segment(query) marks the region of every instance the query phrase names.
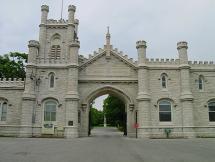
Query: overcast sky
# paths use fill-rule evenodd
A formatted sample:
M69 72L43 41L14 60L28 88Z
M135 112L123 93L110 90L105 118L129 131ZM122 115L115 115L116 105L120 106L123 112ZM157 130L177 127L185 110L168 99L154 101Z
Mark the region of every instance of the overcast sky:
M200 60L215 61L215 0L64 0L64 5L63 18L67 20L67 9L69 4L73 4L77 6L76 18L80 20L79 36L81 44L80 53L86 56L104 45L105 35L108 25L110 28L113 45L121 50L130 57L136 59L137 55L135 47L136 41L144 39L148 44L147 56L150 58L177 58L176 42L184 40L189 43L189 60ZM40 17L40 5L45 4L50 6L49 18L60 19L61 4L61 0L1 0L0 19L0 54L4 54L12 51L27 52L27 42L32 39L38 40Z
M144 39L148 44L147 54L149 58L177 58L176 42L186 40L189 44L189 60L206 60L211 61L215 60L215 0L129 0L64 0L64 5L63 18L67 19L67 9L69 4L73 4L77 6L76 18L80 20L79 36L81 43L80 53L86 55L103 46L107 26L110 26L112 38L112 44L116 47L123 51L130 57L137 58L135 44L137 40ZM40 19L40 5L45 4L50 6L49 18L60 19L61 0L1 0L0 21L0 55L12 51L27 52L27 41L33 39L38 39L38 35Z

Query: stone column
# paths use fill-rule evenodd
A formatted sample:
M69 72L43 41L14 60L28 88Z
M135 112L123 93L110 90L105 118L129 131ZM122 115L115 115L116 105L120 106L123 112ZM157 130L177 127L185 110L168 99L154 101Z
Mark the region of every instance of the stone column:
M49 6L45 5L42 5L41 8L41 23L39 27L40 27L39 36L40 49L39 51L40 57L45 58L48 56L45 56L45 52L46 38L46 27L48 15L49 10Z
M22 137L31 137L32 135L32 124L33 110L35 106L36 97L35 92L34 81L32 77L32 72L34 72L34 67L29 65L26 68L26 75L25 86L25 90L22 97L22 101L21 118L21 123L20 132L19 136Z
M65 118L66 118L65 137L68 138L72 138L77 137L79 136L78 131L78 108L79 102L78 83L78 51L80 47L80 43L77 41L73 41L69 46L69 61L70 63L68 69L67 91L66 98L65 96L66 102L66 114Z
M68 23L67 36L68 44L70 44L73 40L74 42L74 34L76 30L79 30L74 28L77 27L78 27L77 21L76 23L74 16L75 17L76 6L72 5L71 4L68 8Z
M35 68L36 60L36 56L38 53L39 46L39 42L34 40L30 40L28 45L29 49L28 59L28 63L26 67L26 74L25 85L25 89L23 93L22 100L21 121L20 134L19 136L22 137L31 137L33 134L32 130L33 130L32 126L33 115L33 111L35 107L36 109L36 96L35 92L36 80L35 73L36 75L36 66Z
M188 50L187 42L179 42L178 44L177 42L177 47L179 55L180 63L180 67L179 65L180 70L181 86L181 95L180 100L181 100L183 120L182 123L183 130L184 130L183 135L187 137L192 137L194 136L193 123L193 96L191 91L190 82L190 67L188 63L187 48Z
M126 119L127 123L126 122L127 126L127 136L130 137L135 137L135 131L134 127L135 121L135 116L134 112L135 114L134 108L135 110L134 104L130 104L126 105L127 107L127 121Z
M88 104L84 103L81 105L81 111L82 109L81 115L82 113L81 117L81 121L80 136L83 137L87 137L88 135L88 130L89 116L89 109L90 109Z
M138 41L136 45L136 46L138 53L138 95L137 99L138 105L138 122L139 126L138 133L138 137L149 137L150 135L150 133L147 128L150 126L150 96L148 88L149 88L149 84L148 79L149 79L148 74L148 69L146 61L146 47L147 49L146 42L144 41Z

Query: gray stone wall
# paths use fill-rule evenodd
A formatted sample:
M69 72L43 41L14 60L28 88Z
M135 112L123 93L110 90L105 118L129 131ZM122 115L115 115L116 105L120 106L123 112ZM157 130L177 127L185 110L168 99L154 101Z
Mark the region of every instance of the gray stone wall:
M5 78L0 80L0 98L4 98L8 100L7 122L0 122L0 135L7 135L31 137L32 136L41 136L44 114L44 102L48 99L53 99L57 101L57 115L55 125L55 135L65 136L67 138L82 136L87 136L90 102L101 95L108 94L115 95L124 101L126 106L127 118L128 136L135 136L135 130L133 126L135 122L135 112L138 111L138 121L140 126L138 130L138 137L158 138L165 137L165 128L171 128L171 137L201 137L214 136L215 122L209 122L208 109L208 101L215 98L215 65L211 62L192 62L188 61L187 42L179 42L177 45L179 59L147 59L146 50L147 46L145 41L137 41L137 47L138 62L134 61L124 54L110 44L110 35L109 30L106 36L106 44L87 58L79 54L80 44L77 37L74 37L78 30L78 20L74 18L76 6L69 6L68 20L53 20L48 18L49 6L43 5L41 9L42 13L40 28L39 42L33 40L29 41L29 60L26 70L27 75L25 83L19 79L14 81ZM169 99L172 106L172 122L159 122L159 108L158 101L161 99ZM53 37L58 34L58 43L61 47L60 58L53 58L49 57L50 49L53 42ZM198 90L198 78L200 74L204 77L204 86L203 90ZM164 72L167 76L167 88L162 88L161 81L161 76ZM50 88L49 73L54 73L55 77L55 84L54 88ZM32 116L35 106L35 123L32 123ZM81 123L78 123L78 111L81 112ZM68 125L69 121L73 121L73 126Z

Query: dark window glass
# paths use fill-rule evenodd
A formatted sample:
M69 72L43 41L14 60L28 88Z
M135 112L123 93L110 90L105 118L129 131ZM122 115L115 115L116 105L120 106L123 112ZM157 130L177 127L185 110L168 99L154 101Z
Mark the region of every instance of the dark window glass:
M162 88L166 88L166 76L162 76Z
M160 117L160 121L163 122L168 122L169 121L170 123L171 119L171 112L160 112L159 117Z
M2 105L1 110L1 121L6 121L7 111L7 103L4 102Z
M203 81L202 77L199 77L199 90L202 90L203 88Z
M167 101L161 101L159 104L159 118L160 122L170 122L171 120L171 103Z
M54 84L55 80L54 74L51 74L50 77L50 88L54 88Z
M215 102L211 102L208 104L209 112L209 121L215 121Z

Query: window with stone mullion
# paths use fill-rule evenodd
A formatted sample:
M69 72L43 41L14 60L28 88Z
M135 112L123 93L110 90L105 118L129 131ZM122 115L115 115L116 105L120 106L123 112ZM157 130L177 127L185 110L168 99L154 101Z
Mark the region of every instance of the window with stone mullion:
M208 104L209 114L209 121L214 122L215 122L215 102L212 102Z
M6 121L7 111L7 103L3 102L4 103L0 103L0 114L1 112L0 117L1 122L2 121Z
M172 117L171 116L171 103L170 103L166 101L161 101L159 105L159 121L162 122L171 122L172 118L171 120Z

